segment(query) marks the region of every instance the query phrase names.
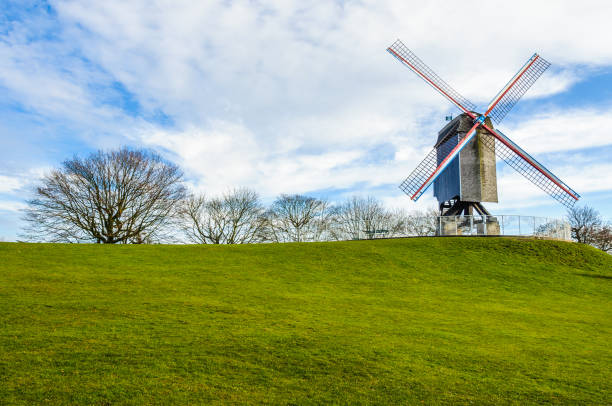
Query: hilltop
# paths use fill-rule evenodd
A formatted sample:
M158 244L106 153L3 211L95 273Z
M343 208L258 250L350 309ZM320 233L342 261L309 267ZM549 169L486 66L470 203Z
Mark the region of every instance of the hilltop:
M120 246L0 243L0 399L8 404L127 404L262 403L492 404L524 403L611 404L612 360L612 256L583 245L562 242L492 238L416 238L406 239L322 243L204 246L124 245Z

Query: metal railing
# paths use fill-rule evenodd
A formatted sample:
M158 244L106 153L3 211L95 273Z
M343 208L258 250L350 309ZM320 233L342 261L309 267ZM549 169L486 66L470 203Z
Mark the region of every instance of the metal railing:
M400 227L364 230L354 234L353 239L367 239L422 236L517 236L547 238L571 241L571 233L568 221L553 218L515 215L492 215L488 216L474 215L459 215L457 216L445 216L413 217L408 219Z
M513 215L477 216L439 216L437 219L436 235L487 235L510 236L527 236L551 238L571 241L571 233L569 224L566 221L552 218L542 217Z

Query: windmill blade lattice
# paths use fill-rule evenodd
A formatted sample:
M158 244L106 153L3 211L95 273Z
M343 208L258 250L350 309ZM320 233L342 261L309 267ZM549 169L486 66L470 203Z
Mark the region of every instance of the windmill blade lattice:
M435 89L465 112L473 111L477 107L467 99L461 95L442 79L438 75L399 40L397 40L386 50L390 53L404 65L408 67Z
M450 154L455 145L449 143L445 143L438 148L433 148L405 180L399 185L400 189L414 200L416 201L423 194L426 189L424 188L420 189L434 173L440 164L443 158ZM442 158L438 158L441 154ZM418 196L415 195L419 192Z
M481 138L482 143L487 147L493 150L497 156L535 185L565 206L569 208L573 207L579 196L579 195L526 152L519 147L496 128L495 132L502 136L501 137L485 136Z
M400 184L399 188L409 196L414 195L417 191L433 173L437 166L437 153L436 148L433 148L405 180Z
M507 114L527 91L531 87L550 65L550 63L535 53L512 79L508 83L493 99L484 115L489 116L496 124L502 121Z

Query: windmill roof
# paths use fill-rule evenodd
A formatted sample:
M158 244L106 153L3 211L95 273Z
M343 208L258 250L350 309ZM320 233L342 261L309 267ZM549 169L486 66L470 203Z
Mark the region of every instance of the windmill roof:
M434 146L436 148L447 141L450 137L458 133L467 132L471 128L472 124L472 120L467 114L463 113L455 118L449 122L439 131L437 140Z

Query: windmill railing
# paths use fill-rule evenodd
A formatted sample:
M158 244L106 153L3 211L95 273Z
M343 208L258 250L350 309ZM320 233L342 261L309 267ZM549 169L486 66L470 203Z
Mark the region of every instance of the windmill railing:
M570 225L567 221L555 218L517 215L459 215L455 216L430 216L412 217L391 227L382 227L357 231L349 238L339 238L342 239L367 239L430 236L507 236L528 237L571 241Z
M437 216L436 235L444 236L448 235L457 236L523 236L547 238L566 240L571 240L571 232L569 223L567 221L553 218L515 215L497 215L493 216L468 215L464 216Z

